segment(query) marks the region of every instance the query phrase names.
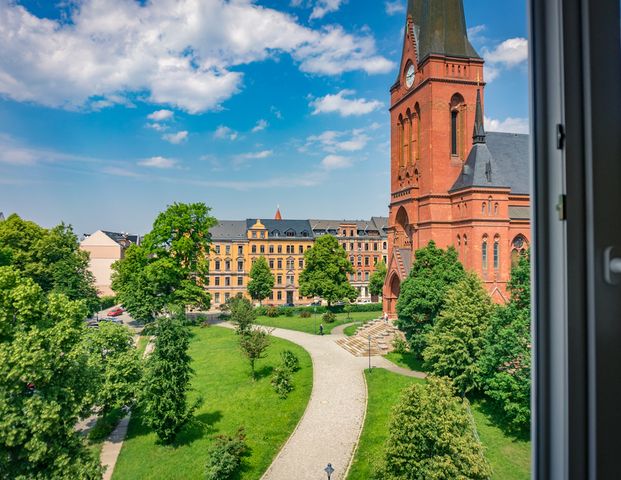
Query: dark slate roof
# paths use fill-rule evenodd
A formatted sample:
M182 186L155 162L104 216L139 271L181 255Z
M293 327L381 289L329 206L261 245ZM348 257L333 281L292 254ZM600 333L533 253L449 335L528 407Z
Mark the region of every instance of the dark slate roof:
M386 236L387 235L388 223L388 217L372 217L371 219L376 226L382 236Z
M428 55L433 54L471 58L481 58L468 40L463 3L463 0L408 0L408 8L407 13L413 17L414 31L417 43L418 62L422 62Z
M212 240L238 240L246 238L246 221L238 221L222 220L214 227L209 230L212 236Z
M311 238L314 236L312 228L309 220L290 220L286 219L282 220L268 219L260 219L261 223L265 226L269 233L270 238L279 237L286 237L286 231L293 231L293 237L302 238ZM257 219L246 219L246 226L249 230L257 221ZM303 235L305 231L308 235Z
M521 206L509 206L509 218L517 220L530 220L530 208Z
M321 234L330 233L336 236L341 225L355 225L357 231L368 232L376 232L376 230L381 237L386 235L385 231L388 219L384 217L373 217L369 220L336 220L310 219L311 227L316 234Z
M412 259L412 251L409 249L400 249L399 248L401 257L404 263L404 267L406 275L406 277L410 275L409 274L411 270L413 262Z
M524 134L489 132L485 136L486 143L480 143L474 144L462 171L450 191L471 187L494 188L510 188L512 194L529 194L530 190L529 163L529 136Z
M123 247L127 247L131 244L140 244L141 237L138 235L122 233L113 232L105 231L101 231L106 235Z

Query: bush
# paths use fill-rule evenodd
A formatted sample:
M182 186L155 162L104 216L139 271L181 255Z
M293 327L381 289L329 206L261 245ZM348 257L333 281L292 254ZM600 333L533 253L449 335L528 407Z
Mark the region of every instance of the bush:
M269 317L274 318L279 316L279 312L277 308L272 306L273 307L268 307L266 308L265 315Z
M301 311L299 315L300 315L301 318L309 318L311 317L311 313L309 311L303 310L305 311Z
M250 452L245 440L246 436L243 428L240 428L233 437L224 435L217 435L215 443L209 450L209 458L206 467L206 476L207 480L227 480L233 477L235 473L241 465L242 457Z
M331 312L326 312L322 317L323 321L330 324L335 322L337 317L336 318L336 314Z
M102 296L99 300L99 310L105 310L117 305L117 300L116 296Z
M295 372L299 370L299 360L297 356L293 352L289 350L284 350L286 351L281 352L281 358L282 364L292 372Z
M293 317L295 313L296 313L295 308L289 307L281 307L279 310L279 315L282 316L289 317Z
M95 425L88 433L88 439L92 442L99 442L107 439L117 426L121 419L125 416L126 412L123 408L115 408L98 419Z
M392 345L394 349L394 352L400 354L404 354L408 352L409 348L408 344L404 339L399 336L398 336L394 338Z
M292 371L283 364L274 370L274 374L272 378L271 383L274 389L281 399L285 399L288 395L293 389L292 376Z

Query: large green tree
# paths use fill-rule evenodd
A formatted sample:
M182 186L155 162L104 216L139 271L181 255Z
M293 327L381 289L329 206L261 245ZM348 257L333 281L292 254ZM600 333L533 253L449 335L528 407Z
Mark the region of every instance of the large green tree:
M88 310L84 301L70 301L66 296L54 293L47 295L35 281L13 267L0 267L0 478L31 479L93 479L102 477L99 462L88 451L74 428L77 420L91 410L97 373L93 369L82 344L86 328L83 320Z
M237 334L244 335L252 329L256 316L255 310L251 302L240 294L240 295L233 297L226 303L230 314L229 320L236 326Z
M427 336L423 357L431 372L439 376L446 376L452 379L457 390L462 396L471 390L479 386L479 361L485 345L485 337L490 324L490 320L495 308L481 281L474 273L468 272L462 280L455 284L449 289L444 306Z
M384 480L488 480L491 476L491 468L484 455L484 449L476 435L474 422L462 400L454 396L453 388L449 379L429 377L426 384L415 384L404 390L401 400L394 409L389 428L389 436L386 446L383 464L376 478Z
M511 297L509 304L500 308L492 318L490 327L486 336L485 349L479 363L484 393L490 398L508 430L518 434L528 434L530 427L531 365L532 350L530 298L530 263L528 252L512 270L511 277L508 287Z
M210 297L206 289L208 274L208 255L211 238L209 231L218 222L209 214L210 209L202 203L185 204L175 203L159 214L154 223L151 232L145 236L142 245L129 247L124 258L113 265L112 288L118 293L118 298L135 318L150 321L165 310L170 310L174 307L208 309L210 305Z
M386 276L387 274L387 266L383 261L379 261L376 265L374 271L371 276L369 280L369 291L371 295L378 296L382 294Z
M275 280L267 261L262 255L253 264L249 273L250 279L247 289L252 299L257 300L260 302L269 297L274 287Z
M432 240L427 246L416 251L415 258L408 278L402 283L399 297L396 308L398 316L397 325L405 334L410 343L413 353L420 356L425 346L425 337L433 324L435 318L444 305L447 292L450 287L464 278L465 273L462 265L459 261L457 252L452 246L445 250L437 247Z
M89 354L92 367L97 373L95 400L97 405L101 407L104 416L113 409L125 406L131 406L138 392L137 389L141 378L142 370L141 360L134 344L133 336L127 327L109 322L101 322L98 329L91 329L85 337L83 344Z
M192 419L194 411L199 406L200 400L192 405L188 405L187 397L189 389L189 383L193 372L190 365L191 359L187 351L189 346L189 332L182 322L183 318L182 314L177 317L166 316L159 319L157 325L155 347L147 362L144 378L144 387L141 399L142 410L145 421L156 433L163 443L172 443L181 429Z
M0 224L0 265L11 265L34 281L47 293L53 292L63 294L70 300L84 300L89 313L95 312L99 304L92 274L88 269L89 258L88 253L80 250L78 240L70 225L61 224L49 230L39 226L34 222L23 220L17 214L13 214Z
M343 300L355 300L358 295L357 290L349 284L348 275L354 272L353 267L349 261L345 250L340 246L335 236L325 235L318 238L313 246L305 252L305 267L300 276L300 295L305 296L318 296L327 301L328 305Z

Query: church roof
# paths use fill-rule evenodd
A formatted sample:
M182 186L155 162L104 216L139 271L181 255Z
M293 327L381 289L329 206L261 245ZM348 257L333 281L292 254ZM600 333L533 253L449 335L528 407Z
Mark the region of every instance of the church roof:
M485 143L475 143L459 176L450 191L473 187L490 188L510 188L512 194L530 194L529 135L509 133L490 132L485 135Z
M414 27L414 34L417 41L418 59L420 64L429 54L435 54L458 57L473 58L481 58L471 44L467 35L464 9L462 0L408 0L408 15L412 16Z

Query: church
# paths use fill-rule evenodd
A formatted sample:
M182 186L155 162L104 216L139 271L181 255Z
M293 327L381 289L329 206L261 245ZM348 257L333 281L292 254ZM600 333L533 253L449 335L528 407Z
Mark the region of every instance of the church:
M486 132L484 126L485 85L484 61L469 42L462 0L408 0L402 55L398 77L390 89L391 143L391 180L388 229L388 270L384 287L384 311L394 317L402 282L407 278L417 250L432 241L441 248L454 247L465 268L478 274L496 303L507 301L506 287L513 263L530 244L529 148L528 134Z

